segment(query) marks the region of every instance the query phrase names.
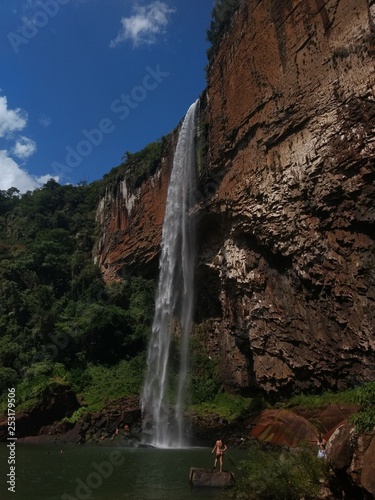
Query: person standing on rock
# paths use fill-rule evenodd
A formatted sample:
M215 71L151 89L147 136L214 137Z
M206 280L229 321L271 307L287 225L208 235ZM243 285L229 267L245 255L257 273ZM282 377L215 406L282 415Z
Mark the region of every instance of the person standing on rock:
M227 449L227 445L223 445L221 438L216 441L216 442L214 447L212 451L212 453L216 452L216 455L214 463L214 469L216 469L217 462L219 459L220 472L222 472L223 458L224 453Z

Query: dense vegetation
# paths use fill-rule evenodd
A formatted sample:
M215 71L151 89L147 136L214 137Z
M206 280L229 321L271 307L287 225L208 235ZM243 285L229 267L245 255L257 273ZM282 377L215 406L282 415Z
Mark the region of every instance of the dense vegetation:
M234 12L239 5L241 0L216 0L212 11L212 15L210 27L207 32L207 40L212 44L208 50L207 55L210 64L215 53L224 31L228 26L231 18Z
M241 462L240 467L242 475L236 483L234 490L229 496L234 499L292 500L309 499L317 498L323 480L328 483L330 479L329 474L329 469L325 461L317 458L315 449L303 445L298 450L264 449L255 443L249 449L249 459Z
M130 363L144 354L153 313L154 282L135 276L126 281L106 287L102 280L98 266L94 265L92 257L96 230L95 215L101 183L62 186L51 179L43 188L21 195L14 188L0 193L0 391L18 384L18 403L31 404L57 383L70 385L78 392L95 386L98 378L104 377L104 371L111 372L119 362ZM123 392L136 393L140 387L127 387L124 381ZM100 365L103 372L95 371Z
M109 173L104 176L105 185L116 185L121 179L126 178L128 185L133 188L139 187L143 181L147 179L150 175L154 174L161 161L162 156L166 149L166 141L164 137L162 139L151 143L147 145L141 150L135 153L133 153L126 151L123 158L124 161L117 167L113 168Z

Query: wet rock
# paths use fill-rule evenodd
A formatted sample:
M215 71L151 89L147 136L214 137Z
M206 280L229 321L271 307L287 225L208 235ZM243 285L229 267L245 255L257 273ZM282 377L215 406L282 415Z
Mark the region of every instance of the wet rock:
M189 479L190 483L194 486L201 487L210 487L225 488L234 486L235 482L234 476L232 472L222 472L210 469L203 469L191 467L189 474Z
M66 433L65 433L61 439L62 442L69 444L80 444L84 442L85 440L85 435L81 424L76 424L73 428Z

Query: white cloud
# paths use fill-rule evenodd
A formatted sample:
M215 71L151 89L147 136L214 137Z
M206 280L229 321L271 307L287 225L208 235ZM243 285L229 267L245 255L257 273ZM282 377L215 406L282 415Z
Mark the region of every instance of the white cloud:
M21 193L41 187L51 178L59 182L59 177L48 174L39 177L28 173L26 169L20 166L10 155L11 154L21 160L27 160L37 149L36 143L31 139L22 135L14 137L16 132L24 129L27 124L27 113L19 108L15 109L9 109L6 96L0 96L0 137L4 145L0 152L0 190L6 190L13 187L17 188ZM10 146L10 142L15 144ZM5 144L9 144L8 148Z
M7 150L0 150L0 190L6 190L12 187L17 188L22 194L29 190L31 191L45 184L49 179L53 178L58 182L59 178L58 176L46 175L38 177L31 175L25 170L20 167L13 159L9 157Z
M164 33L169 21L170 14L174 13L175 9L169 8L165 2L159 1L155 1L147 6L141 6L137 5L134 9L134 15L121 19L122 28L116 38L110 42L110 47L115 47L119 44L127 40L131 40L134 47L144 44L150 45L156 42L156 36Z
M48 182L50 179L54 179L57 182L59 182L59 176L54 175L54 176L50 174L47 174L36 178L37 183L38 181L39 186L41 186Z
M22 130L26 126L27 122L27 113L19 108L12 110L8 108L7 98L4 96L0 96L0 137L3 137L8 134L12 132Z
M34 141L24 136L20 136L12 150L12 154L18 157L18 158L25 159L31 156L36 150L37 149L36 144Z
M50 117L45 115L41 115L39 119L38 120L40 124L44 127L48 127L51 123L52 121Z

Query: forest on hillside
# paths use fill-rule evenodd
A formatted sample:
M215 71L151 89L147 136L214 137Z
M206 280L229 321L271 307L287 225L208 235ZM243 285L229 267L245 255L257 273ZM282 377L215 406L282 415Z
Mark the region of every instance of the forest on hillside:
M122 362L144 363L144 355L153 314L154 282L135 276L125 281L107 286L103 282L99 268L93 261L96 227L95 215L101 188L100 182L75 186L59 184L51 179L42 188L21 195L15 188L0 192L0 387L1 394L9 387L18 386L18 401L21 407L38 399L55 384L68 384L77 392L93 383L98 366L109 371ZM139 380L133 392L139 389Z

